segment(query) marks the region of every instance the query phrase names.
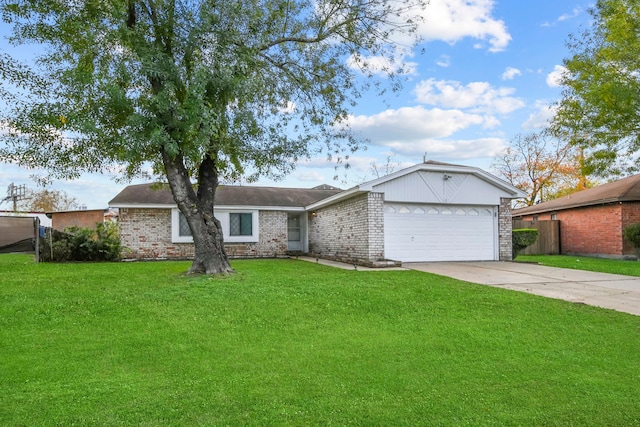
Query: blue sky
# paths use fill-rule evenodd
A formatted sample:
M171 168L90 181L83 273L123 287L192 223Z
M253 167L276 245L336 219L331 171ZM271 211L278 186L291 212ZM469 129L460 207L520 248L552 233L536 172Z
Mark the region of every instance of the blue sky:
M353 111L351 127L371 142L350 157L350 170L338 170L338 180L333 180L337 170L323 156L300 164L294 172L283 181L275 182L264 180L251 185L269 185L306 188L325 183L346 189L374 176L370 172L372 162L382 166L390 155L393 162L405 166L421 162L426 153L428 159L490 169L491 161L516 134L536 131L552 113L549 106L560 97L561 90L555 78L565 57L569 54L566 44L569 34L576 34L589 25L590 17L587 11L593 1L577 0L431 0L421 32L425 39L424 52L407 57L412 70L400 93L388 95L383 100L369 93ZM90 209L107 207L108 202L126 185L114 181L107 175L86 174L74 181L54 181L49 188L65 191ZM45 175L45 171L26 170L13 165L0 163L0 199L11 182L36 187L30 176L34 174ZM17 53L3 37L0 41L0 51ZM28 60L30 51L21 49L18 56ZM0 209L10 209L9 204L0 204ZM0 34L6 35L8 28L3 28Z

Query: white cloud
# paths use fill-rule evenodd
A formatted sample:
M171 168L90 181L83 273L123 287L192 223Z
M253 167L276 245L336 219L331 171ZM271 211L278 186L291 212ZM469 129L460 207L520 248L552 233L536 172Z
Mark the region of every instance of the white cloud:
M581 10L580 8L574 8L571 13L561 15L557 20L560 22L571 19L576 17L580 14Z
M491 15L495 0L432 0L424 12L425 20L420 29L420 33L427 40L441 40L453 44L466 37L470 37L488 42L490 46L488 50L492 52L498 52L504 50L511 39L504 21L494 19ZM477 43L476 48L485 48L483 43Z
M511 80L518 76L522 74L520 70L516 68L512 67L507 67L503 74L501 75L502 80Z
M283 101L281 105L278 109L280 113L285 114L291 114L295 112L296 110L296 105L294 102L290 101Z
M436 61L436 65L437 65L444 68L449 67L451 63L451 59L449 55L441 55Z
M366 73L370 73L381 76L389 73L393 73L405 75L413 75L417 74L418 63L407 60L411 55L406 49L398 49L393 55L393 57L375 56L365 56L357 58L352 55L347 61L347 65L352 69Z
M504 140L500 138L481 138L468 140L446 139L441 140L435 139L428 139L420 140L409 143L398 143L390 144L389 147L401 154L415 156L413 157L421 156L427 153L427 157L431 158L452 159L471 159L495 156L505 148L506 144Z
M530 114L527 120L522 124L522 128L528 130L542 129L548 126L555 115L557 107L550 105L544 101L537 101L536 105L538 109L534 113Z
M474 126L484 126L488 119L483 115L467 113L456 109L445 110L436 108L429 109L420 106L402 108L395 110L388 110L372 116L354 116L350 118L350 127L374 146L390 148L394 153L420 158L427 152L431 158L468 159L479 157L493 156L503 148L505 142L499 138L483 138L466 140L449 138L454 134Z
M475 113L489 113L506 114L521 108L525 105L521 99L511 96L516 89L503 87L495 88L486 82L472 82L463 86L460 82L431 79L420 82L416 87L415 92L418 101L426 104L435 105L448 108L467 109Z
M456 132L470 127L484 124L485 119L482 115L466 113L460 110L426 109L421 106L416 107L405 107L395 110L389 110L370 116L352 116L349 121L351 129L369 140L375 145L388 146L393 142L400 143L431 138L440 138L449 136Z
M576 7L571 11L573 12L563 14L556 19L555 21L551 22L545 22L540 26L547 27L555 26L557 23L569 20L575 18L582 12L581 8Z
M511 39L504 21L494 19L491 15L495 0L432 0L422 13L423 21L419 24L418 35L429 41L439 40L452 44L468 37L475 39L482 40L482 43L475 43L473 48L480 49L488 48L485 44L489 44L488 50L492 52L504 51ZM398 33L391 36L396 45L398 50L388 52L393 58L385 56L366 56L359 58L350 57L347 61L348 66L355 70L381 75L389 71L409 75L413 75L417 73L418 64L407 60L412 54L409 47L411 41L406 34ZM439 67L447 67L450 62L450 58L444 54L436 63Z
M561 65L555 65L554 70L547 75L546 82L549 87L558 87L562 86L562 81L563 75L567 72L567 68Z
M309 182L322 183L327 181L327 178L322 174L316 171L312 170L305 170L297 173L295 177L299 180L305 182Z

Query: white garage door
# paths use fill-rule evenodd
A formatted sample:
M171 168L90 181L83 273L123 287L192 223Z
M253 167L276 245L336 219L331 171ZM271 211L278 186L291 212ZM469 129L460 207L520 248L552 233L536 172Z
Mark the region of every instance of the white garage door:
M384 217L385 258L407 262L434 261L459 261L496 260L497 222L494 216L495 208L491 206L463 206L425 205L386 203Z

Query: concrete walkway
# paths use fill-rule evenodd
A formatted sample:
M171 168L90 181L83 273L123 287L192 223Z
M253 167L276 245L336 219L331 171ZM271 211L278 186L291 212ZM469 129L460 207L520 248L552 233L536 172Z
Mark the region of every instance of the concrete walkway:
M620 311L640 316L640 277L635 277L620 275L550 267L535 264L511 262L431 262L427 263L404 263L403 266L414 270L432 273L470 282L530 293L538 295Z
M296 257L294 256L290 259L296 259L308 262L311 262L319 264L347 270L368 271L390 271L409 270L412 268L396 267L372 268L362 266L324 259L307 256L300 256Z

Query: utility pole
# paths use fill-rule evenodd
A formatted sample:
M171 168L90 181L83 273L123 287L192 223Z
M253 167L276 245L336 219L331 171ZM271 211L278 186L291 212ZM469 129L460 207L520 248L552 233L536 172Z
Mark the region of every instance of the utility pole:
M25 184L17 186L12 183L7 187L7 197L4 198L3 201L13 201L13 211L17 213L17 202L26 198L26 188Z

